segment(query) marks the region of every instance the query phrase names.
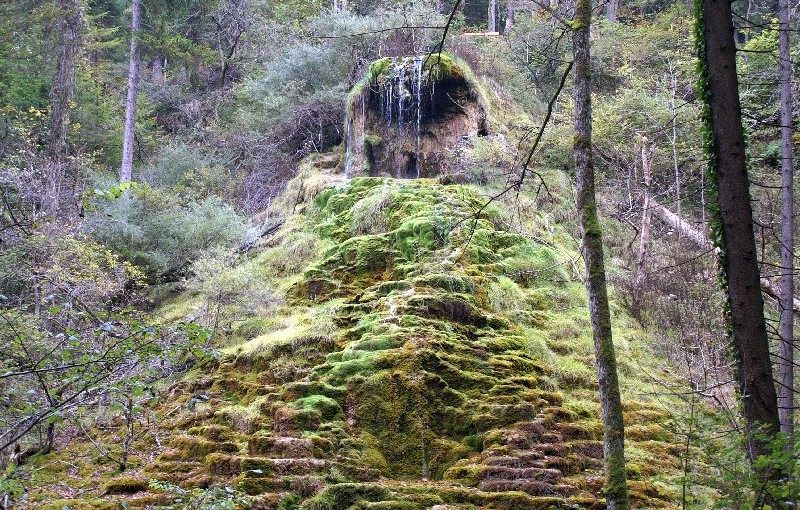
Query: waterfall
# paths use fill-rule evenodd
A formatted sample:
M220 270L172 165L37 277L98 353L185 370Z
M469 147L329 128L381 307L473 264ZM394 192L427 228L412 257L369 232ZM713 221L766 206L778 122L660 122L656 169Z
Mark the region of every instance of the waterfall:
M420 177L420 157L421 135L422 100L423 65L424 63L423 58L418 56L414 58L414 79L413 90L416 107L416 128L415 132L416 136L416 145L415 150L417 156L415 160L416 179Z
M384 117L387 121L387 125L391 125L392 120L393 98L393 78L390 80L388 80L388 84L385 88L384 98L383 105L384 113Z
M398 114L398 125L399 131L402 137L404 131L403 127L404 117L403 115L405 98L405 68L404 63L402 60L398 68L398 72L396 78L398 82L397 94Z
M354 123L352 118L348 120L345 138L345 155L344 168L345 178L349 178L351 173L351 169L353 157L353 143Z
M420 155L423 148L422 132L425 112L429 109L426 105L426 97L428 93L433 94L433 83L425 77L425 56L415 56L393 59L370 88L371 100L380 111L375 113L390 130L396 130L396 139L405 140L405 147L401 150L410 152L407 156L409 161L406 176L420 178L422 163ZM362 97L361 115L365 126L368 107ZM350 153L348 145L346 171L350 169ZM353 135L352 126L348 126L348 144Z

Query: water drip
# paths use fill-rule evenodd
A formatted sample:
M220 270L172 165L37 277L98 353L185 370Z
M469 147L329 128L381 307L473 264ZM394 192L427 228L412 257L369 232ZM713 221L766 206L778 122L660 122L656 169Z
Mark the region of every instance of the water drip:
M403 131L403 126L404 118L403 114L404 110L405 94L405 67L402 62L398 67L398 72L396 77L398 84L397 90L398 124L399 131L402 137Z
M348 120L347 128L345 138L345 154L344 169L345 177L349 178L351 173L351 169L353 157L353 142L354 124L352 119Z
M414 62L414 71L415 75L414 86L414 95L416 106L416 153L415 164L416 178L420 178L420 160L421 134L422 100L422 84L423 66L424 62L421 57L415 57Z
M457 144L459 139L473 132L472 117L480 115L479 105L474 104L468 83L444 73L449 69L442 63L443 71L436 69L437 63L429 64L423 55L382 59L371 70L369 88L359 92L350 104L355 126L344 125L349 145L346 156L349 176L359 175L363 172L369 175L389 174L394 176L412 179L439 173L441 164L440 154L445 146ZM439 100L440 104L435 110L444 109L442 115L434 111L438 93L447 94L451 89L458 93L458 98L466 107ZM432 72L428 65L433 65L436 72ZM441 90L434 91L436 84Z

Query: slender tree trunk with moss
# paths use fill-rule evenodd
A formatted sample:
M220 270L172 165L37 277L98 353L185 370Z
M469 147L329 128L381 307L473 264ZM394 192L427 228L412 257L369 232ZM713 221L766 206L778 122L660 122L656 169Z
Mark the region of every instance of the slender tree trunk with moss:
M641 319L641 311L642 299L646 277L646 266L650 237L652 208L651 203L652 167L655 150L655 144L649 145L647 137L643 136L642 141L641 154L644 186L642 206L642 219L639 250L637 254L636 271L633 292L632 312L637 319Z
M50 100L51 110L49 127L50 127L49 155L50 165L47 182L47 203L51 214L57 213L61 184L64 177L64 159L66 151L66 138L70 105L75 93L76 62L80 47L83 23L83 15L80 0L59 0L57 4L60 12L56 27L57 39L55 51L56 55L56 67L50 92Z
M781 431L791 434L794 432L794 390L793 305L794 283L793 232L794 228L793 211L793 165L792 142L791 79L789 36L789 0L779 0L779 48L780 70L779 74L782 163L781 262L781 290L780 303L781 307L780 326L781 348L779 406Z
M747 429L748 451L751 461L768 452L767 436L752 433L756 428L767 427L767 434L776 432L779 428L777 397L773 380L754 232L736 68L736 51L731 6L729 0L696 0L696 34L700 64L699 93L705 104L703 114L705 144L708 160L708 169L713 197L709 200L712 240L720 250L721 282L727 296L729 326L736 358L743 411ZM775 477L779 473L763 473L764 477Z
M513 28L515 21L515 13L514 4L509 0L507 3L507 11L504 29L504 33L508 36Z
M488 9L488 32L495 32L497 27L496 23L496 19L497 5L496 0L489 0Z
M131 38L129 61L128 88L127 93L123 139L122 160L119 173L120 182L123 183L132 181L132 170L135 135L136 112L141 62L141 57L138 46L138 39L141 26L141 0L132 0L132 9Z
M591 65L590 57L591 0L577 0L573 25L573 55L575 71L574 88L575 113L573 154L576 167L577 204L582 238L582 250L587 273L586 281L596 360L604 429L604 457L606 480L604 493L608 510L626 510L630 508L625 468L623 415L612 334L610 312L607 292L601 229L597 211L592 153Z

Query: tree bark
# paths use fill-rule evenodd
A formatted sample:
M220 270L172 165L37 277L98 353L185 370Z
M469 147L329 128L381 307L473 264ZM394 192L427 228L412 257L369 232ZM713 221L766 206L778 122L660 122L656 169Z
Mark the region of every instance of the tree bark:
M673 68L672 63L670 63L670 76L671 90L670 107L672 119L671 120L671 146L672 150L674 174L675 174L676 202L677 212L679 216L682 214L681 201L681 189L680 170L678 158L677 135L677 124L678 110L676 106L677 82L677 77Z
M781 310L779 331L781 339L781 348L779 404L780 424L781 431L792 434L794 430L793 391L794 387L793 310L794 281L793 274L794 263L793 256L793 165L792 140L791 76L789 46L789 11L788 0L779 0L779 48L780 70L779 74L780 92L780 111L782 164L781 256L781 287L780 306Z
M747 431L748 451L751 461L768 452L767 442L762 435L755 436L751 433L758 427L767 427L767 432L774 433L779 429L777 398L773 378L760 284L760 278L753 227L751 200L747 171L736 67L736 53L730 1L726 0L698 0L702 8L700 23L702 27L701 58L703 63L701 80L707 78L707 84L701 84L703 98L707 103L706 121L710 126L706 145L711 147L709 158L710 173L716 186L716 210L712 211L714 240L720 249L721 266L729 308L729 321L737 363L739 383Z
M507 5L507 14L505 22L504 31L506 35L510 34L511 30L512 30L515 23L515 12L513 2L508 0Z
M614 23L617 21L617 13L619 4L619 0L607 0L606 7L605 12L606 10L606 16L609 22Z
M573 25L573 59L575 68L574 91L575 114L573 155L576 168L577 205L582 239L582 249L587 275L586 282L595 351L604 430L604 459L606 480L604 492L609 510L626 510L630 508L626 477L624 453L624 431L623 416L612 333L605 274L602 235L597 212L592 151L591 67L590 48L591 0L577 0Z
M141 0L132 0L132 11L131 38L129 60L128 88L127 93L123 142L122 160L119 173L120 183L130 182L132 178L132 170L136 115L136 110L141 62L141 57L138 46L138 39L141 26Z
M655 201L651 200L651 208L654 214L667 224L678 232L682 236L689 239L699 248L710 251L714 249L713 245L704 232L698 229L678 215L668 209Z
M496 15L497 9L496 0L489 0L488 7L488 32L496 32Z
M165 81L165 77L164 66L165 58L159 54L152 62L151 71L152 77L152 82L154 87L159 88L163 88Z
M655 144L649 146L647 138L643 135L642 140L641 154L644 185L642 208L643 208L639 250L637 256L636 272L633 293L632 311L635 317L641 318L641 302L646 276L646 262L649 242L650 240L651 212L651 204L652 165L655 148Z
M50 107L51 105L49 152L50 167L47 177L47 203L51 213L56 214L58 206L61 184L64 177L64 158L66 154L66 137L70 105L75 93L76 62L81 42L83 22L82 8L79 0L58 0L58 6L61 12L57 22L56 64L50 95Z

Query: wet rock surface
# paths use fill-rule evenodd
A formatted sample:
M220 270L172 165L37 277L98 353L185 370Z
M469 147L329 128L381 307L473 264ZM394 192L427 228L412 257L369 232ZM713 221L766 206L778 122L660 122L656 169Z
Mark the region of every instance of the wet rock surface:
M434 177L442 173L445 165L446 153L467 138L486 134L488 130L487 115L487 103L469 67L444 53L410 57L385 58L371 63L365 77L356 86L350 96L346 124L344 171L347 176L386 176L400 178Z

